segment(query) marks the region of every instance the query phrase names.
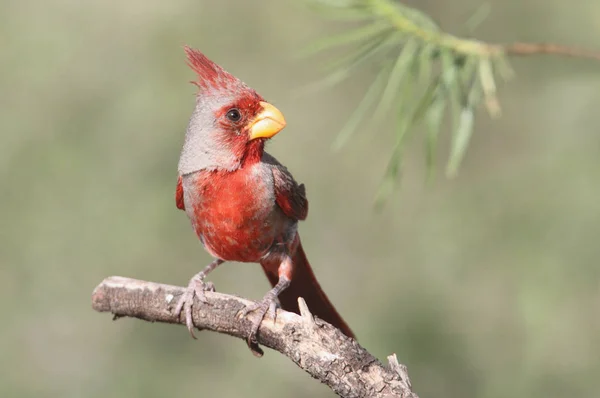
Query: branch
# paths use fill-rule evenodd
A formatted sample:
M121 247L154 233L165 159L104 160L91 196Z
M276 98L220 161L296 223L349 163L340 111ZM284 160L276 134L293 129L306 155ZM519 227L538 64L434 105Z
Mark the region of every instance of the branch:
M589 50L549 43L534 43L518 42L507 44L501 44L487 43L479 40L463 38L441 31L427 16L400 3L387 0L369 0L372 8L379 16L388 20L391 25L399 31L440 47L445 47L463 55L492 57L504 54L518 56L542 54L592 59L600 62L600 51Z
M600 61L600 51L595 51L591 50L559 45L551 43L531 43L517 42L510 44L500 45L506 54L518 56L533 55L541 54L563 56L590 59Z
M379 72L353 113L347 120L332 145L339 150L359 128L365 120L371 120L371 126L381 123L386 115L396 116L396 140L390 147L390 154L384 177L376 194L375 204L378 208L388 199L400 176L406 145L419 124L426 126L420 132L424 141L428 180L433 176L440 134L446 125L446 115L451 116L451 139L446 171L448 177L456 176L473 134L477 109L483 104L492 118L501 115L500 102L497 97L497 79L507 80L514 75L508 59L521 56L548 55L600 61L600 50L585 49L550 43L493 43L458 36L444 31L430 16L397 0L305 0L314 10L333 20L363 21L360 25L353 24L348 30L335 35L328 35L309 46L304 53L308 55L333 49L345 48L346 54L329 63L330 74L310 88L321 88L337 84L351 77L354 70L370 61L375 61L380 65ZM365 131L378 131L371 128Z
M310 375L328 386L341 397L394 397L419 398L412 390L405 365L399 365L395 354L388 357L389 365L384 365L357 343L326 322L312 316L303 300L299 298L300 315L278 309L276 321L264 318L259 331L258 342L285 355ZM171 314L178 297L183 294L185 288L114 276L106 279L95 288L92 297L92 306L95 311L112 313L115 319L122 317L132 317L148 321L176 324L185 324L185 319ZM253 302L235 296L214 292L206 292L207 303L193 308L193 320L198 329L218 332L245 339L251 330L252 314L247 318L238 318L238 311Z

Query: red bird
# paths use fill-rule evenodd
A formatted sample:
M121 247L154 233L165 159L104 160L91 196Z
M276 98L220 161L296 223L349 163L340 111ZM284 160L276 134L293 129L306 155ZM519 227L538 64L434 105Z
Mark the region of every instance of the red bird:
M252 262L260 263L273 287L261 301L241 311L245 315L256 310L259 315L248 338L248 345L256 347L256 334L266 313L275 310L277 297L283 309L299 313L297 298L303 296L309 308L315 315L337 327L350 338L355 336L330 302L317 281L306 257L297 231L298 221L307 218L308 206L304 185L296 182L288 170L273 157L264 151L265 142L284 128L286 123L281 112L265 100L254 90L210 60L199 51L185 47L189 66L197 73L196 85L200 88L196 98L196 105L188 126L178 166L179 177L176 192L176 206L186 212L197 235L204 247L215 260L191 279L185 294L181 297L175 310L178 315L184 311L188 328L193 337L192 307L195 295L202 302L206 285L204 281L206 275L225 261Z

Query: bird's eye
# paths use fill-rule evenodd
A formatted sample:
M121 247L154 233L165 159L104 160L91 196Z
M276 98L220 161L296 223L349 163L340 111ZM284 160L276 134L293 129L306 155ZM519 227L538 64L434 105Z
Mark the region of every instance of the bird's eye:
M239 110L235 108L232 108L234 109L230 109L226 114L226 116L230 121L234 122L238 122L241 118L241 114Z

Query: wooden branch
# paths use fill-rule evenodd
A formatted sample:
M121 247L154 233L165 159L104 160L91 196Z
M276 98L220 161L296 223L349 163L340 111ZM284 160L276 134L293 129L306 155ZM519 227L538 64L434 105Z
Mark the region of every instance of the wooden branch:
M544 54L589 59L600 61L600 51L596 51L585 49L560 45L551 43L534 43L517 42L509 44L498 45L506 54L515 56L538 55Z
M266 317L259 330L258 342L283 354L316 379L327 385L340 397L395 397L418 398L412 389L405 365L399 364L395 354L388 357L388 366L384 365L357 343L326 322L312 316L303 299L299 298L300 315L282 310L277 311L276 321ZM185 324L185 319L171 314L178 298L183 294L185 288L114 276L106 279L95 288L92 297L92 306L96 311L113 313L115 319L122 317L133 317L152 322L161 322L175 324ZM253 302L235 296L214 292L206 292L207 303L194 307L193 314L194 324L201 330L209 330L245 339L251 328L252 314L247 318L238 317L238 311Z

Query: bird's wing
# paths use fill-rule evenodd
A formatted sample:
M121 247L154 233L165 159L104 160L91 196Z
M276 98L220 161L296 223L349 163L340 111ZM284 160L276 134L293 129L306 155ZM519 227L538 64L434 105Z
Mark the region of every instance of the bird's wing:
M262 161L270 168L273 175L275 195L276 202L285 215L293 219L300 220L306 219L308 212L308 201L306 197L305 188L304 184L298 184L286 167L281 164L273 157L266 153L263 156Z

